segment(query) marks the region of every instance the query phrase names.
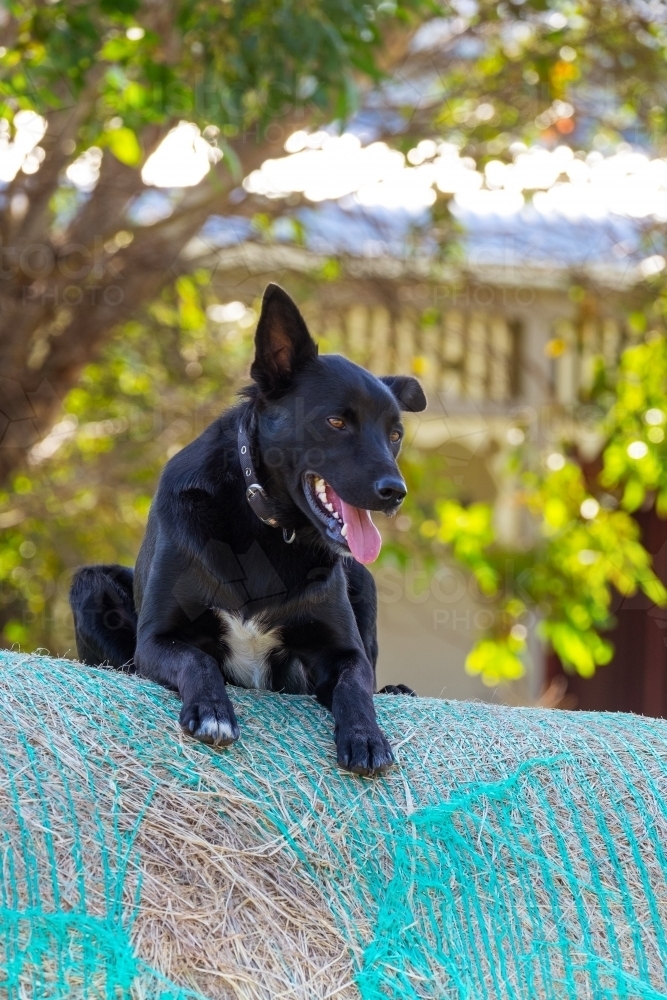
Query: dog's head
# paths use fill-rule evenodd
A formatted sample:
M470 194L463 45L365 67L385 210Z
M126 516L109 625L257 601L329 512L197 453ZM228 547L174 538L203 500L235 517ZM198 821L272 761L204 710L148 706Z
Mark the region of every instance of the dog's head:
M295 303L283 289L273 283L266 288L255 340L256 352L250 373L256 385L260 453L268 491L285 501L289 497L332 549L366 563L376 560L382 542L369 512L396 513L406 494L406 487L396 462L403 434L400 411L423 411L427 402L418 380L407 376L377 377L339 355L318 356L318 350Z

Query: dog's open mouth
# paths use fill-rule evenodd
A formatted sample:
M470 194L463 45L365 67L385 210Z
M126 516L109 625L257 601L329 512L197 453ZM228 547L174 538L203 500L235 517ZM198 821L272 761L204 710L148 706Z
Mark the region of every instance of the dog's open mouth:
M352 506L340 498L331 485L322 478L314 474L305 474L304 479L304 493L314 513L325 524L327 534L332 541L347 548L357 561L364 563L372 563L379 554L381 546L381 536L373 522L369 510Z

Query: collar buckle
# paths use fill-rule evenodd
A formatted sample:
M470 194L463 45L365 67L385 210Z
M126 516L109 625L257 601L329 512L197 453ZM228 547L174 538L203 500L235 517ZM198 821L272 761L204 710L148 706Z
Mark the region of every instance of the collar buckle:
M246 487L246 499L254 514L264 523L275 528L281 527L275 515L274 506L270 498L264 489L256 480L256 474L252 457L249 432L243 419L240 420L238 434L238 443L239 457ZM294 541L295 535L294 530L290 539L284 531L283 536L286 542L290 544Z
M246 498L251 508L257 517L264 523L274 527L279 527L278 521L273 515L273 510L271 502L263 487L257 483L253 483L246 489Z

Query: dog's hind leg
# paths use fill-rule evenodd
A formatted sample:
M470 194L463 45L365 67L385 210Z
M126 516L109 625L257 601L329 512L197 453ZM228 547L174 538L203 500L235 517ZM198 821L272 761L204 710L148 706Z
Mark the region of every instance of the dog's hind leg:
M69 596L73 614L78 658L89 665L107 664L134 673L133 661L136 643L137 619L133 597L133 570L119 565L108 564L84 567L75 572Z
M387 684L377 693L382 694L399 695L410 696L416 696L416 692L408 686L404 684Z

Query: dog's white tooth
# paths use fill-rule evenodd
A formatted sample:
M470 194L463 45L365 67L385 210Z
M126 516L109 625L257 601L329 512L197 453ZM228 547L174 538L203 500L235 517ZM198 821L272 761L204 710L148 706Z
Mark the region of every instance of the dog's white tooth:
M337 511L334 511L334 517L335 519L340 520L340 517Z
M332 504L330 503L326 503L325 505L326 509L333 513L334 509L334 508Z
M343 524L343 526L341 530L341 534L343 538L347 537L348 530L347 525L348 524Z

